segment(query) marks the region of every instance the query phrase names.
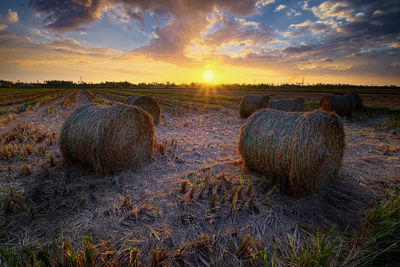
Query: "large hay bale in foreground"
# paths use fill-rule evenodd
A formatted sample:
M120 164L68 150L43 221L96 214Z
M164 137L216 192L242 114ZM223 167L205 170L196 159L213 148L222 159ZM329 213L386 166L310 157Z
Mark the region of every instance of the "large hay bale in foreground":
M117 104L112 106L88 105L77 108L71 114L65 121L61 130L59 141L60 148L65 158L71 160L75 160L87 165L92 166L98 174L107 174L119 171L131 165L135 165L148 158L152 155L155 140L154 133L154 125L149 114L142 109L137 107L123 104Z
M126 100L126 104L137 106L143 109L149 113L152 116L154 123L158 123L160 121L161 113L161 109L159 103L154 97L148 96L137 95L133 95Z
M334 112L343 117L344 116L351 117L352 115L353 109L353 105L352 98L348 96L340 95L332 95L328 96L323 96L320 100L318 108L322 110L330 112Z
M250 169L268 175L290 193L296 196L302 196L314 192L323 185L335 180L341 166L344 149L345 137L342 120L335 114L316 110L308 113L286 112L269 109L265 109L257 112L247 119L241 130L239 141L239 151L246 166Z
M363 104L361 97L356 93L350 93L352 92L345 94L351 98L353 107L353 111L357 112L362 110Z
M240 117L245 118L249 117L252 114L256 111L268 107L268 105L270 98L269 96L243 96L241 100L239 107L239 113Z
M296 112L300 111L304 111L305 107L305 103L304 98L300 97L299 97L295 99L275 100L271 100L269 103L268 108L273 109L284 111Z

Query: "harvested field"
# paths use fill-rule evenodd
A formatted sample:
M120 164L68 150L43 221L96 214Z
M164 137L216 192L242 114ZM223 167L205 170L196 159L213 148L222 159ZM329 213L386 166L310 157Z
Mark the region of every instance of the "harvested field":
M169 94L186 95L188 94L198 96L203 96L207 95L211 96L221 96L219 95L235 99L238 105L240 101L240 97L247 95L263 95L270 96L274 99L292 99L298 97L303 97L306 102L315 101L319 102L320 98L323 96L332 94L332 92L324 92L316 90L312 92L294 91L262 90L215 90L195 89L195 91L192 89L153 89L149 90L143 89L115 89L106 91L119 95L124 95L128 94L132 95L137 94L142 94L160 96L168 96ZM399 108L400 94L390 92L383 94L365 92L367 93L360 94L364 105L375 106L385 106L391 108Z
M345 146L342 166L339 171L336 182L302 198L295 198L280 190L271 177L247 170L241 161L238 152L239 131L246 120L238 117L238 107L241 95L253 95L248 91L215 92L208 96L203 92L171 90L91 90L66 91L45 104L24 111L0 126L1 147L18 146L18 151L8 157L0 157L0 189L1 193L0 238L1 248L12 247L18 250L15 254L24 256L21 247L42 248L43 244L70 245L78 251L82 251L82 240L88 235L97 251L96 261L118 262L123 266L139 262L144 266L180 265L203 266L262 266L276 254L276 266L289 266L294 260L293 250L299 254L317 238L317 233L329 233L326 242L331 244L339 240L332 251L325 256L331 266L343 265L348 266L360 265L365 235L361 235L364 230L368 211L376 206L378 202L398 189L400 185L400 136L380 126L392 115L382 114L354 117L353 121L344 120ZM76 162L64 162L56 141L64 121L73 110L91 102L112 105L135 94L145 94L157 97L163 111L160 123L155 126L156 145L154 157L139 168L132 167L111 175L98 176L93 169ZM254 95L273 95L275 99L303 97L306 102L315 101L327 93L300 92L255 91ZM400 108L400 95L361 95L364 104ZM71 97L71 101L61 101ZM9 115L3 114L0 120ZM0 258L4 260L4 251Z

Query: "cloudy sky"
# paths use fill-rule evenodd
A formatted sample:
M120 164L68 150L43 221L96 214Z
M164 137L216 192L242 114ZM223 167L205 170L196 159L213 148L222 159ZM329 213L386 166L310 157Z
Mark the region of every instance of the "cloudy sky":
M215 83L245 82L250 83L300 83L304 77L306 83L344 83L359 84L400 85L400 0L330 0L326 1L230 0L29 0L0 0L0 79L30 81L56 79L79 80L81 76L86 81L172 82L202 82L202 72L212 70L216 76Z

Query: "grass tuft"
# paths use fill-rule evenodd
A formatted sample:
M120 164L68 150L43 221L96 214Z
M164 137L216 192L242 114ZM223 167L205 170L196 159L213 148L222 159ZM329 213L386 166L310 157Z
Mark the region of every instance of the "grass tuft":
M181 193L185 193L186 191L187 186L189 182L187 181L189 180L183 180L181 184L180 191Z
M339 246L339 242L333 238L333 232L336 227L332 227L327 233L321 233L317 232L316 236L312 236L306 235L306 239L304 245L298 248L296 248L291 238L289 238L289 242L291 249L291 266L299 266L303 267L310 266L327 266L331 264L337 254L337 251L340 250ZM309 245L307 240L310 236L313 240Z
M163 266L163 264L169 257L167 249L160 247L160 248L156 245L155 244L152 248L151 252L150 250L151 265L152 267L156 267Z
M267 248L263 248L265 249L261 252L262 266L265 267L273 267L277 266L276 259L276 247L274 250L273 256L270 256L267 251Z
M121 261L128 263L128 266L136 267L140 267L141 265L140 258L141 250L140 252L136 246L135 248L132 244L132 246L126 246L126 247L122 252L123 256L123 260Z
M378 127L379 130L387 130L393 133L394 134L400 134L400 114L396 114L398 115L392 115L383 122Z
M383 201L375 208L369 212L365 225L366 230L369 235L369 239L367 242L365 247L361 253L361 263L365 265L382 266L395 263L400 264L400 189L393 196Z
M28 165L24 164L23 164L21 165L20 166L20 170L21 174L28 176L31 174L31 171Z
M240 258L241 259L245 259L250 260L248 259L256 258L255 247L256 246L258 242L252 236L248 234L245 234L242 239L235 253L236 257Z
M308 101L310 102L306 102L305 105L305 110L308 111L312 111L316 109L318 109L319 103L318 101Z
M13 213L19 211L27 211L27 207L25 203L24 199L21 193L17 192L13 187L9 186L5 188L4 188L2 193L0 196L0 202L3 209L5 213Z

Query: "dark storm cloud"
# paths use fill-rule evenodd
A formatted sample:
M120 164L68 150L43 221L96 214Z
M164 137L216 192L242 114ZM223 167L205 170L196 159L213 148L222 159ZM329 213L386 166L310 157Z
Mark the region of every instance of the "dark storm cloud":
M295 46L297 47L291 46L293 47L287 47L281 51L287 54L299 54L306 53L312 51L313 51L313 47L311 45L305 44L307 45Z
M43 12L49 14L44 21L45 25L56 31L62 32L75 30L80 28L81 25L91 24L99 19L103 10L106 6L105 2L101 0L30 0L29 4L35 12Z
M317 20L309 19L300 23L289 26L289 31L282 35L289 37L293 36L297 37L307 31L311 32L317 39L309 44L296 45L291 43L287 48L268 50L259 50L259 53L252 53L241 59L225 59L232 64L253 66L274 67L278 62L290 68L296 68L300 72L307 74L322 74L345 73L349 75L369 75L373 77L395 77L400 75L400 8L399 1L392 1L326 1L315 7L305 6L316 15Z
M318 40L311 45L291 46L280 50L284 55L284 61L299 64L308 64L315 70L319 68L331 71L342 71L346 69L346 73L361 74L369 73L376 75L400 75L400 60L399 46L400 38L400 8L399 1L348 0L350 1L328 0L314 7L305 6L317 16L317 21L308 20L295 25L291 25L285 35L289 37L295 34L310 31Z
M323 21L326 19L331 18L341 20L346 20L346 22L338 26L336 37L347 38L354 38L369 39L380 36L385 36L398 35L400 32L400 2L397 0L387 0L383 1L377 0L351 0L347 1L329 0L316 7L312 8L313 13Z
M100 18L102 12L110 7L117 5L123 5L129 15L134 19L143 20L142 13L147 11L151 11L157 15L170 15L176 17L183 17L187 15L203 15L211 11L215 8L237 15L244 16L253 12L258 0L244 0L240 1L220 0L209 0L197 1L185 0L181 1L169 0L139 0L135 1L125 0L30 0L29 4L35 11L49 14L45 21L46 25L54 30L62 32L72 30L83 25L92 23L96 21Z
M340 26L340 30L342 30L344 36L351 37L359 37L367 39L372 37L383 36L391 37L392 35L396 37L400 32L400 5L399 1L379 1L383 5L377 5L377 4L365 6L365 16L347 24ZM376 14L375 12L378 10L383 13ZM363 8L363 5L361 5L356 8Z

